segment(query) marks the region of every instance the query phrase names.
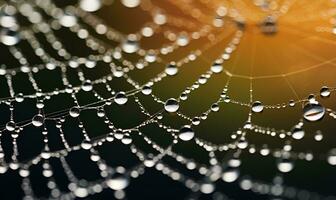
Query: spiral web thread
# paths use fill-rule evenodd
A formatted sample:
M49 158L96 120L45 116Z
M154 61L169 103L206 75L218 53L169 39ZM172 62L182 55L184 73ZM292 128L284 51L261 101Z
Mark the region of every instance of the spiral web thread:
M0 128L1 138L0 154L1 158L0 172L5 175L11 173L19 174L22 181L21 187L24 199L69 199L82 198L112 190L116 199L128 199L127 189L138 178L144 175L149 169L153 169L176 182L180 182L189 192L186 199L196 199L205 197L213 199L226 199L228 194L220 187L221 183L238 185L241 191L249 191L257 195L265 195L271 199L335 199L335 197L285 185L284 174L295 170L294 163L301 160L306 165L320 159L331 165L336 165L336 151L332 149L325 153L303 152L296 152L291 144L292 140L301 140L305 135L304 125L324 117L334 121L336 114L331 108L323 107L317 100L317 96L326 97L332 96L335 91L334 87L323 87L320 92L302 100L287 77L305 72L327 64L333 65L334 59L326 60L315 55L306 54L322 61L316 65L292 72L266 76L253 76L253 70L256 66L250 65L251 75L242 75L226 68L225 64L239 48L244 39L245 32L242 13L238 13L239 7L244 11L244 1L226 2L224 8L220 2L196 2L218 15L214 20L212 15L189 13L197 7L182 1L167 2L187 15L183 17L176 15L148 0L136 1L123 1L126 8L139 3L137 8L151 16L153 20L143 25L137 33L127 35L106 24L90 10L98 1L90 1L90 7L84 2L60 8L50 0L37 0L35 1L15 1L2 5L2 49L14 58L18 68L5 64L0 68L1 88L0 108L4 115ZM196 132L196 128L224 106L237 106L249 110L245 123L230 135L231 140L223 144L218 144L202 139L201 134ZM162 80L174 79L187 64L203 60L208 66L196 81L182 91L178 98L161 99L156 93L156 87ZM181 104L216 76L228 77L217 99L207 110L194 116L190 116L181 110ZM265 105L254 98L254 80L282 78L296 98L282 104ZM265 110L278 110L295 109L301 105L304 111L303 116L293 123L293 130L282 130L255 124L252 118ZM242 154L253 155L260 157L271 157L276 163L273 182L266 182L240 173L240 167L245 163ZM129 155L134 163L110 165L100 152L103 146L122 149L133 155ZM97 177L93 180L78 176L68 160L82 154L91 159L82 160L84 166L89 163L95 166ZM244 102L229 97L231 82L234 78L249 81L249 102ZM85 56L74 55L66 49L73 44L69 41L62 40L57 33L66 30L66 37L70 36L84 42L89 53ZM188 157L174 149L178 144L183 146L192 143L199 151L206 152L208 162L201 163L196 157ZM251 144L248 135L252 133L279 138L282 148L271 148L266 144ZM42 167L39 172L47 180L48 194L40 196L37 189L32 186L32 172L38 166ZM150 38L160 33L171 42L163 45L158 49L141 49L140 41ZM121 128L115 124L119 115L137 118L136 110L140 110L141 116L138 125ZM136 80L136 73L144 70L157 67L156 65L167 67L151 78L141 83ZM22 140L42 143L38 152L26 152L19 147ZM213 59L206 54L223 40L228 41L219 56ZM194 43L198 44L188 49L188 54L176 61L168 58L180 49L187 48ZM279 1L281 5L276 15L285 15L295 1ZM146 127L156 126L155 132L164 138L164 144L147 135ZM56 169L62 171L66 184L65 188L58 185ZM331 19L334 13L332 1L325 1L329 8L324 17ZM332 25L316 27L315 32L333 32ZM110 112L112 108L129 107L133 108L127 113ZM176 117L180 122L167 124L165 118ZM314 140L321 141L323 137L322 132L317 132ZM93 119L103 127L88 123L86 119ZM76 131L80 133L75 141L69 141ZM43 89L42 84L51 85L52 89ZM28 106L28 117L21 113ZM263 27L265 31L274 28L272 25ZM60 82L60 85L54 87L52 82ZM148 102L154 103L153 109L148 106ZM38 80L40 74L44 77L44 81ZM90 77L97 72L98 77ZM95 131L104 133L97 135ZM24 90L31 87L29 92ZM12 23L13 18L18 20Z

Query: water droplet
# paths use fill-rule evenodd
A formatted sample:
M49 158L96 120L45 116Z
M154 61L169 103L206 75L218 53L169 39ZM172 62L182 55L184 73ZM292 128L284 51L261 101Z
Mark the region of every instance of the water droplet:
M317 131L314 137L315 140L317 141L321 141L323 139L323 135L321 131Z
M122 48L124 52L129 53L134 53L139 50L139 46L136 36L131 34L131 35L128 36L127 40L125 40L122 44Z
M128 100L127 96L126 96L125 92L121 92L123 91L119 92L115 95L114 99L115 103L117 103L119 105L124 105Z
M211 107L211 111L216 112L218 112L220 108L218 104L216 103L214 103Z
M223 71L223 67L222 64L218 63L214 63L211 67L211 71L215 73L219 73Z
M164 108L167 112L173 113L176 112L179 108L179 104L177 100L173 98L168 99L165 103Z
M165 70L165 73L169 75L169 76L173 76L177 74L178 73L178 69L175 63L171 62L173 63L168 64Z
M184 126L180 129L179 134L179 138L184 141L189 141L194 138L195 133L194 132L190 127L191 126L186 126L188 125Z
M34 116L32 120L32 124L36 127L39 127L43 125L44 121L44 116L42 114L38 114Z
M100 9L102 2L101 4L101 0L81 0L79 4L81 9L83 9L85 11L90 12L94 12Z
M66 27L70 27L74 26L77 22L77 18L74 16L70 14L67 13L65 14L61 17L60 17L59 21L62 26Z
M100 118L105 116L105 112L103 108L101 108L97 110L97 116L100 117Z
M2 29L0 33L0 39L2 43L8 46L12 46L18 43L20 40L19 34L15 31L8 29Z
M23 102L24 100L24 95L21 93L17 94L15 97L15 101L18 102Z
M152 92L152 88L151 87L146 85L147 86L143 86L142 91L143 94L146 95L150 95Z
M129 182L128 178L124 175L114 175L114 176L110 178L110 179L106 181L107 186L111 188L113 190L122 190L126 188L129 184Z
M80 109L77 107L72 107L69 112L70 116L76 118L74 117L78 117L80 114Z
M82 187L79 187L75 189L74 192L75 196L80 197L78 198L83 198L88 196L89 194L87 189Z
M188 45L189 41L189 39L188 35L184 34L182 34L178 36L177 41L176 40L177 45L181 46L185 46Z
M290 160L286 159L282 159L278 162L277 167L280 172L287 173L291 171L294 167L293 161L292 163Z
M92 90L93 88L92 84L90 80L86 80L82 85L82 87L81 87L84 91L88 91L87 92Z
M7 12L2 12L4 13L0 13L0 23L2 27L9 28L16 28L18 26L16 18L14 15L6 13Z
M47 69L50 70L54 70L56 67L57 66L53 63L47 63L46 66Z
M145 59L146 61L150 63L152 63L156 61L157 57L155 53L156 52L150 51L146 54Z
M126 7L130 8L134 8L140 5L141 1L139 0L121 0L122 4Z
M226 183L231 183L237 180L239 176L239 174L240 174L238 169L230 169L226 171L225 171L222 176L223 181L228 182Z
M305 134L304 130L300 127L295 127L292 131L292 137L295 139L299 140L303 138Z
M203 183L202 185L201 183L200 190L201 192L205 194L209 194L213 192L214 192L215 188L215 185L212 183Z
M132 139L130 135L128 134L124 134L122 140L121 138L122 143L127 145L132 143Z
M325 86L321 88L320 92L320 96L323 97L329 97L331 93L329 88Z
M258 113L262 112L264 108L263 104L259 101L257 101L253 103L252 106L252 111L256 113Z
M192 120L192 124L195 125L199 125L200 123L201 122L199 117L194 117Z
M9 121L6 125L6 130L10 131L14 131L16 126L15 122L13 121Z
M336 165L336 148L330 150L328 155L327 160L330 165Z
M248 144L247 140L244 138L242 138L238 141L237 146L238 148L243 149L247 148Z
M91 141L85 140L81 143L81 147L86 150L89 150L92 146L93 145L89 142Z
M276 19L272 16L267 16L264 20L260 25L261 31L266 35L272 35L276 33L277 33L277 24Z
M304 113L303 116L306 120L312 122L320 120L324 117L325 113L325 108L318 103L316 102L312 103L307 103L303 110Z

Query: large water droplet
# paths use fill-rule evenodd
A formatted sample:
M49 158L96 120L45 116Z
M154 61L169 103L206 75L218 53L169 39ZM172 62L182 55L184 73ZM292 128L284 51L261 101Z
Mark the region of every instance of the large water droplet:
M306 120L311 122L316 121L317 121L323 118L325 114L325 108L318 103L316 102L312 102L314 103L309 103L304 107L303 112L304 112L303 116Z
M175 63L171 62L173 63L168 64L165 70L165 73L171 76L176 75L178 73L178 69Z
M179 108L179 104L177 100L173 98L168 99L165 103L164 108L167 112L173 113L176 112Z
M33 117L32 122L32 123L35 127L39 127L43 125L44 121L44 116L41 114L37 114L37 115Z
M291 171L294 167L293 161L292 163L291 161L287 159L283 159L279 161L277 165L277 167L280 172L287 173Z
M184 126L180 129L179 134L179 138L184 141L189 141L194 138L195 133L194 132L191 128L190 126Z
M292 136L293 138L298 140L303 138L305 134L304 130L300 127L295 127L292 131Z
M139 0L121 0L122 4L126 7L130 8L134 8L140 5L141 1Z
M222 64L218 63L214 63L211 67L211 71L215 73L218 73L222 72L223 68Z
M78 117L80 114L80 109L77 107L72 107L69 112L70 116L76 118L74 117Z
M6 125L6 130L10 131L14 131L16 126L15 122L13 121L9 121Z
M12 46L18 43L20 40L19 34L15 31L8 29L2 29L0 33L0 39L2 43L8 46Z
M126 188L129 184L129 181L127 177L123 175L114 175L113 177L106 181L107 186L114 190L122 190Z
M92 90L93 89L92 82L90 80L86 80L82 85L81 89L82 88L84 91L88 91L87 92Z
M65 14L61 17L60 17L59 21L62 26L66 27L70 27L74 26L77 22L77 18L71 14L65 13L67 14Z
M222 176L223 181L230 183L236 181L238 179L239 175L239 170L237 169L230 169L226 171L225 171Z
M135 35L129 35L127 39L128 40L125 40L122 44L122 48L124 52L129 53L134 53L139 50L139 45Z
M327 87L325 86L321 88L320 92L320 96L323 97L329 97L331 93L330 89Z
M252 111L256 113L258 113L262 112L264 108L263 104L259 101L257 101L253 103L252 106Z
M214 192L215 188L215 185L212 183L203 183L202 185L201 183L200 190L201 192L205 194L209 194L213 192Z
M128 100L127 96L126 96L125 92L121 92L123 91L119 92L115 95L114 100L118 105L124 105Z
M90 12L94 12L100 9L101 5L102 5L101 0L81 0L79 4L81 9L83 9L85 11Z
M152 88L151 87L146 85L147 86L143 86L142 89L142 93L145 95L150 95L152 92Z

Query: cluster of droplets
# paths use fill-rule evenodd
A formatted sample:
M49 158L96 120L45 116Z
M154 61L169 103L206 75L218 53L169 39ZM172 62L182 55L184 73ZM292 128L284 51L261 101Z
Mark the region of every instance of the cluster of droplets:
M173 21L164 12L156 10L153 16L154 27L146 25L137 33L119 36L118 32L109 32L110 28L106 25L95 20L87 21L99 35L106 35L111 40L116 40L121 44L114 49L107 51L90 37L90 31L79 27L81 20L91 19L89 13L98 11L107 2L99 0L79 0L78 5L81 10L73 11L73 7L69 9L55 9L59 12L49 12L50 2L40 2L43 9L55 19L52 26L44 25L50 29L66 28L76 33L79 38L86 40L88 48L99 50L104 54L101 59L85 58L74 58L63 49L61 43L49 34L49 39L61 56L67 59L66 64L58 63L51 59L45 64L45 68L52 71L59 67L64 71L64 66L77 70L81 85L75 88L65 80L65 91L56 90L49 96L40 90L31 72L38 73L38 68L32 70L26 65L20 68L21 72L27 73L36 92L33 96L20 94L12 95L12 100L18 103L23 102L27 98L37 99L36 106L38 112L26 125L18 124L11 118L5 126L5 130L11 133L13 140L13 162L9 163L9 167L13 170L20 169L19 173L23 180L22 187L27 198L32 194L28 178L30 174L29 165L35 165L43 161L43 176L49 179L48 185L56 199L62 196L51 179L54 174L52 167L47 161L52 157L59 158L67 176L71 182L68 187L76 197L85 198L91 194L100 193L105 188L113 189L116 199L123 199L126 195L124 190L131 184L131 179L136 178L144 173L145 167L154 168L173 180L181 182L192 191L200 191L205 194L213 194L216 190L216 181L220 179L228 184L238 181L242 190L251 190L257 193L263 193L262 189L258 189L258 184L247 178L240 178L240 172L239 168L242 164L240 154L246 150L251 154L257 153L263 156L273 156L277 161L276 166L280 173L290 173L294 168L294 159L300 159L310 161L315 157L310 153L296 153L291 151L293 147L289 143L284 146L282 150L273 150L266 144L258 148L254 144L250 144L246 136L247 132L264 133L282 138L290 137L296 140L301 140L306 134L304 128L305 123L315 122L323 119L328 112L336 117L336 113L327 109L317 100L316 95L311 95L306 99L297 101L293 100L283 106L268 106L259 101L251 101L249 105L229 98L227 85L223 90L218 101L212 104L207 111L198 116L190 117L180 112L180 102L186 100L191 92L206 84L211 77L224 73L230 77L234 76L223 67L238 46L243 33L240 27L222 55L209 66L209 70L202 74L192 86L186 88L178 98L169 98L165 101L161 101L155 94L152 87L166 77L174 77L179 73L179 69L183 64L194 61L202 54L202 50L197 50L189 54L181 61L174 61L168 62L163 72L143 85L136 83L127 73L135 68L141 70L150 63L157 63L161 62L159 55L165 55L173 52L178 48L188 46L192 41L208 35L209 28L190 34L184 31L177 34L166 34L168 39L173 41L171 45L164 47L159 50L145 50L141 48L140 41L142 37L150 37L154 35L157 27ZM250 116L270 108L293 107L298 103L302 103L303 109L302 119L289 132L272 130L258 126L249 121L240 129L230 135L234 142L220 145L213 144L197 137L196 127L208 118L210 113L219 111L221 103L233 103L250 108ZM28 34L36 32L22 32L16 18L17 11L29 17L29 21L37 24L42 23L41 16L28 4L23 4L18 11L16 7L11 5L4 6L1 11L0 24L2 28L0 40L6 46L13 47L12 51L21 64L28 63L20 51L14 47L21 39L30 40L33 47L39 48L37 40ZM18 163L16 159L17 153L16 140L25 126L31 124L37 128L44 129L42 133L44 137L45 147L41 154L26 164ZM126 105L132 97L139 106L143 114L150 118L132 129L117 129L105 114L104 106L109 106L114 103L119 106ZM101 157L95 148L107 142L111 143L117 140L130 147L131 151L141 162L140 166L130 170L121 166L111 169ZM101 175L105 179L100 183L93 183L83 180L76 180L71 169L64 158L68 153L81 149L90 152L90 159L97 164ZM86 132L85 125L80 121L81 113L89 109L94 109L98 117L104 120L111 132L101 138L91 139ZM74 101L74 106L55 118L46 116L43 111L45 106L42 98L50 98L61 93L70 94ZM199 146L208 152L210 166L205 166L174 152L171 147L177 143L181 143L193 141ZM139 128L155 123L173 137L170 147L166 148L162 147L140 132ZM79 145L71 147L67 142L63 128L67 115L78 120L84 139ZM111 75L98 80L90 80L84 77L84 73L79 70L82 63L88 69L95 68L100 60L111 64ZM50 152L45 124L49 120L56 121L56 127L64 145L65 149L57 152ZM173 169L162 161L163 156L170 156L190 170L194 170L206 179L198 182L178 171ZM105 83L113 78L125 78L136 89L131 91L111 91L110 87ZM163 124L161 120L165 113L175 114L191 123L175 129ZM150 114L137 97L138 94L153 97L154 101L159 103L164 107L156 114ZM142 152L133 144L132 133L140 136L160 154L156 156ZM75 95L80 91L94 93L99 102L90 107L79 105ZM215 28L223 27L226 18L229 14L228 8L221 5L216 9L212 23ZM137 54L144 58L134 65L129 64L128 68L119 68L113 63L113 59L124 61L126 67L128 62L123 58L124 54ZM267 17L260 27L265 34L271 34L277 32L276 21L272 18ZM272 187L270 195L279 196L283 194L282 178L277 176L272 184L263 186ZM94 86L98 83L104 83L106 87L111 93L111 98L103 98L96 92ZM217 160L215 152L236 151L230 159L222 162ZM122 5L131 9L139 7L144 0L121 0ZM327 156L327 162L331 165L336 165L336 149L331 149ZM323 86L320 91L320 98L329 98L334 89ZM6 75L10 88L11 78L6 69L0 68L0 75ZM317 131L314 138L317 142L323 140L323 135L321 131ZM44 61L43 53L47 52L41 49L34 53ZM8 105L12 116L14 109L11 101L1 101ZM7 167L1 165L0 173L6 173ZM83 10L87 18L79 19ZM0 150L0 159L4 159L4 153ZM64 198L70 196L62 194Z

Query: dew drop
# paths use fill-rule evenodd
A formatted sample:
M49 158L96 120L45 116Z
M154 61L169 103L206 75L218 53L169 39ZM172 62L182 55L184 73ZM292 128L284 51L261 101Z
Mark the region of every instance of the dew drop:
M252 106L252 111L256 113L258 113L262 112L264 108L263 104L259 101L257 101L253 103Z
M306 120L312 122L320 120L324 117L325 113L325 108L318 103L316 102L312 102L314 103L310 103L306 104L306 105L303 110L304 113L303 116Z
M101 1L102 0L81 0L79 4L81 9L83 9L85 11L90 12L94 12L100 9L102 4Z
M70 116L75 118L79 116L80 114L80 109L77 107L72 107L69 112Z
M13 121L9 121L6 125L6 130L10 131L14 131L16 126L15 122Z
M147 85L142 87L142 91L141 92L145 95L150 95L152 92L152 88L149 86Z
M118 92L115 96L114 99L115 103L117 103L119 105L123 105L127 103L128 99L125 93L126 92L120 91L122 92Z
M179 134L179 138L184 141L189 141L194 138L195 133L194 132L190 127L191 126L186 126L188 125L184 126L180 129Z
M70 27L74 26L77 22L77 18L74 16L70 14L64 14L59 20L60 24L65 27Z
M293 161L292 163L291 161L287 159L283 159L279 161L277 165L277 167L280 172L287 173L291 171L294 167Z
M110 178L110 179L106 181L107 186L113 190L122 190L126 188L129 184L129 181L127 177L123 175L114 175L114 176Z
M178 69L175 63L171 62L173 63L168 64L165 70L165 73L169 75L169 76L173 76L177 74L178 73Z
M215 188L215 185L212 183L203 183L202 185L201 183L200 190L201 192L205 194L212 194L210 193L214 192Z
M87 92L92 90L93 88L92 84L90 80L86 80L82 85L82 87L81 88L85 91Z
M329 164L335 166L336 164L336 148L330 150L328 155L327 160Z
M230 169L226 171L225 171L222 176L223 181L228 182L226 183L231 183L237 180L239 176L239 170L235 169Z
M126 7L130 8L134 8L140 5L141 1L139 0L121 0L121 3Z
M44 116L42 114L38 114L34 116L32 120L32 124L36 127L39 127L43 125L44 121Z
M15 96L15 101L21 103L19 102L23 102L24 101L24 97L22 93L20 93Z
M295 139L299 140L303 138L305 134L304 130L300 127L295 127L292 131L292 137Z
M129 35L127 39L128 40L125 40L122 44L122 48L125 53L134 53L139 50L139 45L135 35Z
M165 103L164 108L167 112L173 113L176 112L179 108L179 104L177 100L173 98L168 99Z
M18 43L20 40L19 34L15 31L8 29L2 29L0 33L0 39L2 43L8 46L12 46Z
M329 97L331 93L329 88L325 86L321 88L320 92L320 96L323 97Z
M218 63L214 63L211 67L211 71L214 73L219 73L223 71L223 68L222 64Z
M81 147L86 150L90 149L92 146L93 145L89 142L91 141L85 140L81 143Z

